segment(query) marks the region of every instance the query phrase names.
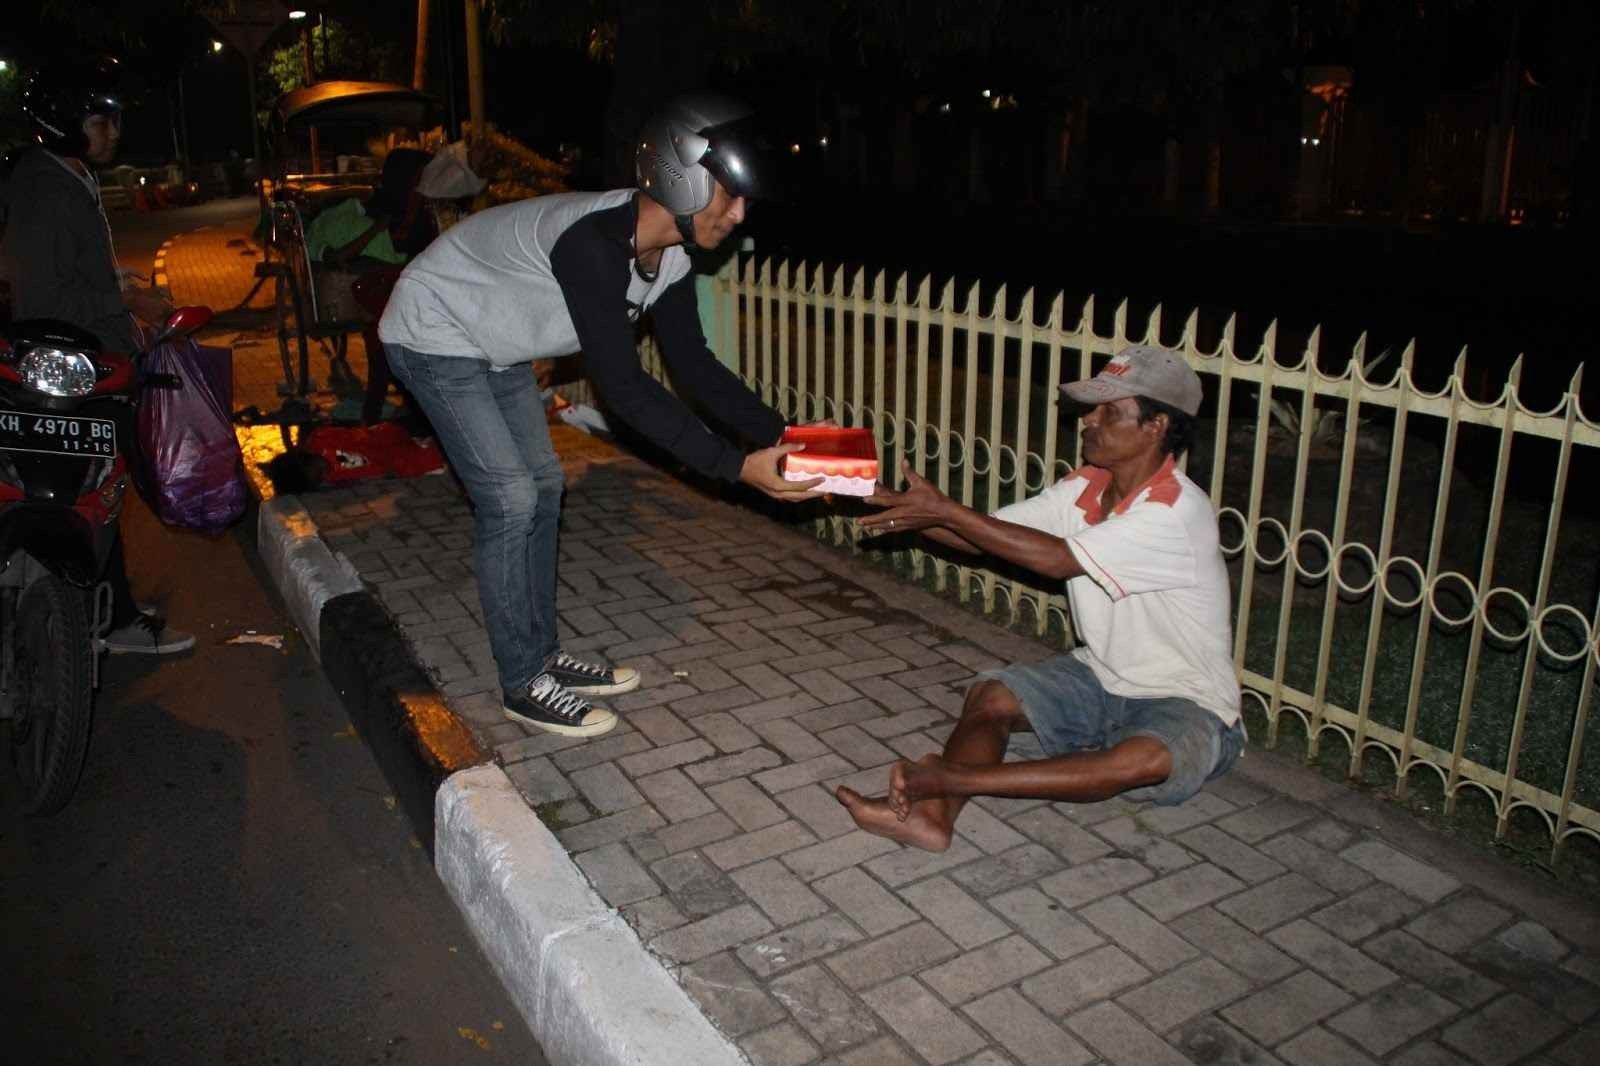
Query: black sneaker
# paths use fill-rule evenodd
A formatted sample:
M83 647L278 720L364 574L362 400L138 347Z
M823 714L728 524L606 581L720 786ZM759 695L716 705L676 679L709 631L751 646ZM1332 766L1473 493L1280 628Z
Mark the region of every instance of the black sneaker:
M525 691L507 696L502 710L507 718L548 732L567 736L586 737L604 734L615 727L618 717L610 710L592 706L584 699L565 689L550 672L536 676Z
M565 652L558 651L546 664L544 669L569 691L582 696L611 696L633 691L641 681L638 671L629 667L608 667L579 660Z

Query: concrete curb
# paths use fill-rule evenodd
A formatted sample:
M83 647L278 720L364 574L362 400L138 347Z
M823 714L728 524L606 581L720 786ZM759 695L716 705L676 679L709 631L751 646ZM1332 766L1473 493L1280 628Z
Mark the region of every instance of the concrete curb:
M731 1041L719 1033L620 915L600 898L565 850L417 667L395 626L347 561L327 549L308 510L293 496L263 501L258 515L258 547L268 572L409 816L457 907L550 1061L568 1066L739 1066L748 1062Z
M501 768L491 764L456 773L439 789L436 810L436 869L503 983L552 1062L614 1066L735 1066L746 1061L730 1041L717 1032L657 959L644 950L632 928L596 894L554 835L534 816Z
M171 293L166 264L176 238L165 241L159 248L153 261L151 285L170 300Z
M489 762L493 756L479 744L469 726L452 713L427 676L412 658L395 623L374 595L363 590L330 598L321 609L319 643L322 668L339 693L356 729L368 744L423 846L433 855L435 796L440 786L452 773Z
M356 569L345 560L336 558L321 539L314 520L295 496L279 496L261 503L258 516L258 548L269 573L288 606L292 620L305 636L317 658L321 662L320 623L324 605L333 597L364 590Z

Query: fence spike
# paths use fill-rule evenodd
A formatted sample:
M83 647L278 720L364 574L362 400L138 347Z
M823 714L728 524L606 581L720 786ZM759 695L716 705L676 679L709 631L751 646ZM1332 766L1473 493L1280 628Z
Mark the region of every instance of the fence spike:
M1462 398L1467 398L1466 381L1466 371L1468 355L1468 346L1463 344L1452 367L1451 385L1454 390L1454 394Z
M1193 351L1197 345L1199 312L1198 307L1192 307L1185 320L1181 342L1185 349Z
M1064 293L1058 290L1051 299L1046 325L1050 330L1061 331L1064 312Z
M1125 297L1118 304L1115 310L1113 320L1113 334L1115 341L1115 346L1119 349L1126 345L1127 341L1126 330L1128 307L1128 301Z
M1525 354L1520 352L1511 366L1508 376L1508 384L1514 391L1520 384L1520 380Z
M1237 326L1237 312L1230 312L1224 323L1220 342L1224 353L1231 357L1237 356L1235 350Z
M997 289L991 305L991 319L1003 321L1005 317L1005 312L1007 301L1007 286L1003 282Z
M1147 324L1145 343L1159 346L1161 342L1162 319L1163 315L1162 306L1159 302L1153 308Z
M941 288L939 306L941 310L953 312L955 291L954 278L947 278Z
M1091 292L1086 298L1081 310L1079 320L1074 328L1073 332L1092 332L1095 315L1096 296Z
M1584 364L1580 363L1576 368L1569 387L1569 391L1575 399L1581 394L1582 381L1584 369Z
M834 295L842 295L845 287L845 267L841 264L835 267L833 280L832 291ZM852 291L849 295L853 295Z
M1029 324L1033 322L1034 294L1034 289L1030 286L1022 295L1019 301L1019 312L1018 321Z
M930 275L924 275L917 287L916 305L924 309L930 309L932 279Z
M968 290L966 301L966 309L968 313L981 316L980 291L980 285L979 281L973 281Z
M1401 356L1401 369L1409 375L1413 367L1415 356L1415 341L1414 338L1407 342L1402 351Z
M880 301L883 299L886 289L886 270L880 269L873 279L873 298Z

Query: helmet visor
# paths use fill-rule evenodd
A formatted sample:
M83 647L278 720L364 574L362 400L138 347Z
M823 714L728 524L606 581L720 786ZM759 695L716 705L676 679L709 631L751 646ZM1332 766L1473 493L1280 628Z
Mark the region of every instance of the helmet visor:
M756 116L752 115L700 131L710 146L700 162L727 191L735 196L769 199L776 195L777 157Z

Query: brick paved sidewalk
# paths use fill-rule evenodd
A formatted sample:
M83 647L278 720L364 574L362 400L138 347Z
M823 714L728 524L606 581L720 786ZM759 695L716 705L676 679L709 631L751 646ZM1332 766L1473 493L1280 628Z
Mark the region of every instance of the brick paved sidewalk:
M1347 791L1277 757L1257 752L1191 802L1169 810L1114 801L1084 807L983 799L967 808L950 852L929 856L859 832L830 795L837 783L880 793L891 761L940 749L973 672L1010 657L1049 653L738 508L706 497L669 477L577 434L559 434L570 480L563 527L560 613L564 645L640 667L643 687L614 703L624 721L613 734L588 742L531 733L502 718L470 565L468 509L448 479L432 478L305 497L325 537L380 592L421 661L594 883L709 1014L758 1063L1305 1063L1591 1063L1600 1049L1600 956L1596 906L1560 899L1536 921L1496 885L1412 856L1360 823L1362 805L1329 811Z
M253 272L263 253L252 237L254 217L189 232L173 239L166 248L165 263L169 292L175 304L205 304L218 316L204 336L212 342L231 347L234 352L236 409L253 405L265 413L276 409L283 401L278 385L285 380L278 341L273 282L269 280L259 286ZM315 399L324 407L336 399L326 390L330 379L329 354L322 344L313 340L310 346L312 379L323 389ZM348 334L348 360L355 375L364 381L366 373L365 347L360 332Z
M1040 1064L1285 1063L1292 1064L1593 1063L1600 1057L1600 907L1478 858L1285 759L1256 751L1190 803L1166 810L1116 801L1086 806L982 800L968 806L949 852L930 856L859 832L829 794L840 783L879 793L892 760L940 749L973 672L1003 660L1050 653L737 507L716 500L566 427L552 427L569 476L563 526L560 615L565 645L639 667L643 686L614 704L624 719L613 734L588 742L534 734L502 718L471 570L469 510L448 477L376 483L303 497L325 538L382 596L420 661L592 880L707 1013L758 1064ZM223 299L251 264L225 231L179 239ZM234 345L241 382L271 381L277 342L242 329ZM179 292L190 275L168 260Z

